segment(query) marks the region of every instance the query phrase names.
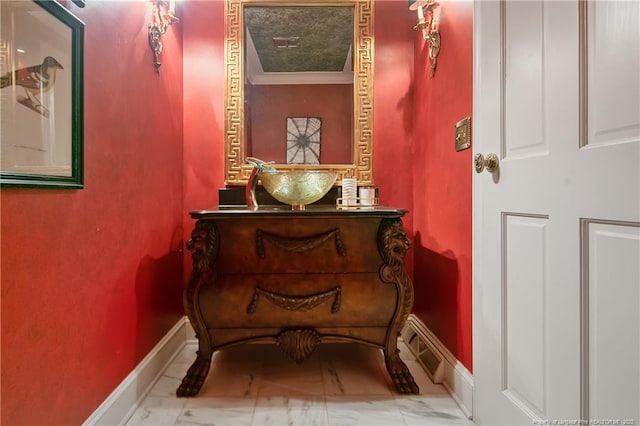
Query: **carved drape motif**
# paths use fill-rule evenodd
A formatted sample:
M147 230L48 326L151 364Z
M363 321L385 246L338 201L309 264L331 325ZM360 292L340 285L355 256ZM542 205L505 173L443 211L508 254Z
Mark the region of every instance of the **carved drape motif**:
M265 241L269 242L273 245L288 252L300 253L312 250L331 238L334 237L335 244L337 253L342 257L346 257L346 250L343 244L339 228L335 228L327 232L310 236L294 237L283 236L268 232L260 229L256 230L256 248L258 256L262 259L266 258L265 245Z
M340 310L341 296L341 287L336 287L325 292L304 296L290 296L272 292L256 287L252 299L247 308L247 313L252 315L256 311L260 296L262 296L280 308L292 311L307 311L316 307L325 301L333 297L334 301L331 308L331 313L336 313Z

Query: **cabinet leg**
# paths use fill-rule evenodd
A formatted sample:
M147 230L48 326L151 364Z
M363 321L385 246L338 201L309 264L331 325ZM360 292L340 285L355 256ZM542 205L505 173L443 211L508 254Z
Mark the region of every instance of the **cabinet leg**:
M190 367L176 392L178 397L188 397L195 396L200 390L209 372L211 360L211 353L208 357L200 355L200 351L198 351L196 360L194 362Z
M385 362L387 370L397 390L401 394L419 394L419 388L406 365L399 356L399 349L394 349L391 353L385 352Z

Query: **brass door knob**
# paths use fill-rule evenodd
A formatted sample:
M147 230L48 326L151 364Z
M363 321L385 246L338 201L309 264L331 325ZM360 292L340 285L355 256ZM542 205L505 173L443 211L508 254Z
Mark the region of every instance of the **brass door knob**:
M488 154L486 158L481 153L477 153L474 157L474 161L475 169L476 173L480 173L486 168L487 172L493 173L497 171L499 166L499 160L497 155L492 153Z

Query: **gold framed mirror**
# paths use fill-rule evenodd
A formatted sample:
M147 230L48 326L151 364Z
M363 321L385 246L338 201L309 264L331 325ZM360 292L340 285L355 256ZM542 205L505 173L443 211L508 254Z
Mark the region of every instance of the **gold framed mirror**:
M225 0L225 185L246 185L253 166L245 163L245 158L251 156L274 162L282 169L306 168L338 170L338 185L347 174L355 177L360 185L372 184L373 92L373 0ZM295 84L299 91L285 96L304 100L305 107L287 112L276 94ZM329 92L341 92L339 101L321 100L325 104L332 101L334 106L319 113L308 107ZM319 56L320 50L339 56L331 60L324 56L319 60L303 55L303 47L318 46L318 43L325 45L323 49L316 49L314 55ZM330 80L314 81L313 85L319 85L314 92L300 92L300 84L311 74L321 78L331 75ZM295 29L261 34L257 26L249 28L252 22L268 21L264 28L283 28L280 23L287 23ZM271 63L265 52L267 44L277 55L293 57L287 66ZM349 44L335 40L319 41L313 39L320 33L328 33L328 38L337 39L340 33L350 37ZM315 61L325 67L337 61L339 69L309 69ZM286 83L268 80L276 74L287 77ZM254 105L261 90L267 104ZM341 22L348 27L335 29L332 22ZM272 92L264 91L267 86L277 87ZM275 111L282 115L277 117L267 114ZM346 96L344 86L349 87ZM259 72L255 71L257 61ZM259 91L257 84L263 84ZM299 23L294 28L291 23Z

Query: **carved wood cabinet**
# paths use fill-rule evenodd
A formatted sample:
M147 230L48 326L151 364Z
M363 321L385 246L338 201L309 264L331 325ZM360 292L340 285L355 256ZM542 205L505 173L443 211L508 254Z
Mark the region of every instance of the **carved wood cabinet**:
M397 338L413 305L413 286L404 269L404 256L410 245L401 222L404 210L379 207L364 210L340 210L333 207L309 207L305 210L264 209L253 211L249 209L197 211L190 214L197 221L187 244L193 259L193 270L184 292L184 306L199 341L197 356L177 391L177 396L192 396L198 393L208 373L213 352L228 346L251 341L263 341L275 343L292 361L303 362L322 341L358 342L383 349L387 369L399 393L418 393L418 388L407 367L398 355Z

